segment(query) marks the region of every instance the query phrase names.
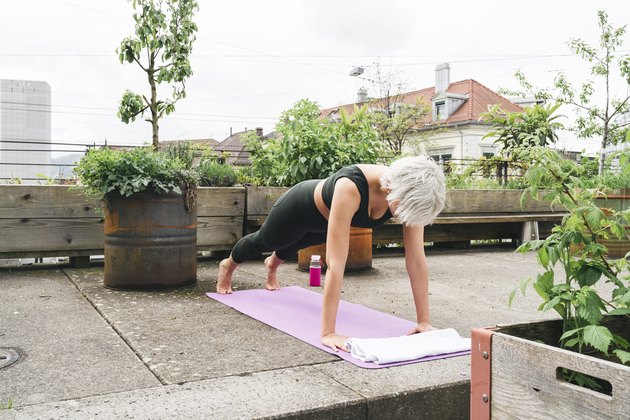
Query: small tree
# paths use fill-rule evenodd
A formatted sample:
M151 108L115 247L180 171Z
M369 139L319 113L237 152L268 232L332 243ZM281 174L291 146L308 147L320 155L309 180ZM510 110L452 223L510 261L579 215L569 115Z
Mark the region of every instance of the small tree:
M605 97L601 103L597 104L593 96L596 91L593 81L588 80L583 83L579 89L573 87L564 74L560 72L556 76L554 82L554 89L550 92L535 88L520 71L515 74L525 92L504 90L499 92L520 96L533 95L539 99L552 100L575 107L579 115L573 129L581 138L601 137L601 145L599 163L599 173L603 174L605 159L605 149L610 144L615 144L622 140L628 130L628 121L621 121L620 116L630 112L630 91L626 89L626 93L619 98L611 96L611 86L616 49L622 46L626 27L613 28L608 22L608 16L605 11L598 11L598 23L600 30L600 40L599 49L592 47L581 39L571 39L568 44L572 52L591 64L591 74L601 80L604 85L596 90L604 93ZM617 62L621 77L626 84L630 86L630 55L620 56Z
M374 78L368 80L371 84L372 98L368 102L370 117L380 139L395 156L402 154L403 148L418 125L423 122L428 122L431 114L429 105L422 101L411 103L404 102L404 91L407 85L402 79L399 73L391 72L385 73L381 68L381 64L377 63L373 66L376 68Z
M138 115L143 115L146 110L150 110L151 116L145 120L152 124L152 147L157 150L159 139L159 129L158 122L161 117L174 111L174 104L180 99L185 97L185 81L193 74L189 59L196 36L197 26L193 21L193 15L199 8L196 0L131 0L134 10L133 18L135 22L135 36L125 38L117 50L120 62L136 63L146 73L150 89L149 97L126 90L120 102L118 116L125 123L133 122ZM173 83L172 98L158 101L157 85L162 83Z

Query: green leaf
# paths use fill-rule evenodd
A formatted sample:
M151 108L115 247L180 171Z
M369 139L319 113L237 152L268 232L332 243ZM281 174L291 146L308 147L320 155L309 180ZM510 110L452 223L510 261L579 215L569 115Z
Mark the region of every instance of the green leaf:
M574 339L567 340L564 344L564 345L566 348L570 348L575 346L581 342L580 338L572 338Z
M574 276L580 286L581 287L594 285L601 278L602 274L602 268L596 264L583 263L580 267L574 274Z
M607 354L609 347L613 337L609 329L603 326L593 325L589 325L584 328L584 334L583 338L585 343L590 345L600 351Z
M578 328L567 331L565 333L564 332L560 338L560 340L563 340L572 336L583 330L585 328L581 327L583 328Z
M630 308L616 308L613 310L608 312L608 315L616 316L621 315L626 315L630 314Z
M538 259L541 265L546 268L548 266L549 262L549 256L545 247L541 247L538 251Z
M604 304L601 298L594 289L584 288L576 296L579 303L576 307L576 311L578 315L587 321L592 324L597 324L603 317L602 313L605 308Z
M621 360L622 364L630 364L630 352L619 349L617 349L612 352Z
M549 293L553 286L554 279L554 275L552 271L548 271L538 275L536 281L533 286L537 292L546 302L549 298Z

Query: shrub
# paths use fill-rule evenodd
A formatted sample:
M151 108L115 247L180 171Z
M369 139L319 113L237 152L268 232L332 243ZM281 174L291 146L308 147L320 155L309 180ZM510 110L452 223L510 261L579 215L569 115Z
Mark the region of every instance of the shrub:
M88 195L103 198L114 191L124 196L129 196L137 192L150 190L159 194L171 191L181 193L183 187L193 186L198 183L198 177L194 171L186 169L183 163L178 159L171 159L166 153L154 151L151 147L141 147L124 150L116 150L107 147L89 150L80 161L74 171L78 178L80 185Z
M162 150L168 157L172 159L176 159L180 160L186 169L190 169L193 167L193 163L196 149L189 141L177 141L172 143L167 144Z
M352 115L348 115L344 110L341 114L341 123L336 123L319 118L319 108L316 103L306 100L301 100L290 109L284 112L276 128L282 135L282 139L270 139L263 144L255 134L245 138L252 160L252 168L251 175L264 185L291 186L308 179L320 179L325 178L345 166L358 163L376 163L383 154L383 147L367 115L367 108L356 108Z
M222 164L208 160L204 160L198 165L197 169L200 179L200 185L203 186L226 187L234 185L237 177L236 172L231 165Z

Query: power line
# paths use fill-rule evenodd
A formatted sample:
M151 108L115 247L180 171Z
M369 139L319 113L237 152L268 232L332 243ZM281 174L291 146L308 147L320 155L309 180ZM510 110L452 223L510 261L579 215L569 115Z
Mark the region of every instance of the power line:
M127 20L131 20L129 17L117 15L112 13L107 12L96 9L91 8L81 5L62 0L52 0L72 7L73 7L89 11L108 16L120 19Z
M85 147L106 146L104 145L115 147L134 147L136 146L118 145L114 144L110 144L110 142L106 142L102 144L94 142L90 143L75 143L51 141L44 141L40 139L32 139L32 140L21 138L17 138L5 137L4 139L0 140L0 144L4 143L9 144L37 144L44 145L67 146Z
M230 116L198 114L187 114L181 113L177 115L194 115L209 117L204 119L194 118L183 118L168 116L161 117L166 120L188 121L209 122L231 122L252 123L256 122L251 120L270 120L274 121L278 118L247 116L236 116L232 119L228 120L217 120L213 118L230 118ZM46 110L11 108L4 107L3 110L13 111L34 112L55 114L74 115L105 117L115 117L115 115L102 113L73 112L65 111ZM86 107L83 109L91 109L93 108ZM142 118L140 115L138 118Z
M80 109L100 111L119 111L113 108L95 107L60 105L41 104L29 102L9 101L0 101L0 104L18 105L27 106L55 107L62 108ZM241 115L207 114L178 112L178 115L184 115L217 118L235 118L258 119L264 119L275 120L278 118L270 117L251 116ZM3 110L34 112L44 112L67 113L63 111L57 111L36 109L14 108L2 107ZM86 114L89 115L106 115L104 114Z

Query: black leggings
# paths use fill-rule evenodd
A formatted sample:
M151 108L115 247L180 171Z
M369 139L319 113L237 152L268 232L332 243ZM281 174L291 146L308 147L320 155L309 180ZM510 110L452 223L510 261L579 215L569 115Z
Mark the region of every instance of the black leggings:
M316 207L314 199L314 192L319 180L308 180L300 183L288 190L276 201L259 231L248 235L239 240L234 247L231 254L233 260L238 263L259 257L261 253L275 251L277 257L283 260L290 258L300 250L309 246L326 242L327 227L328 223Z

